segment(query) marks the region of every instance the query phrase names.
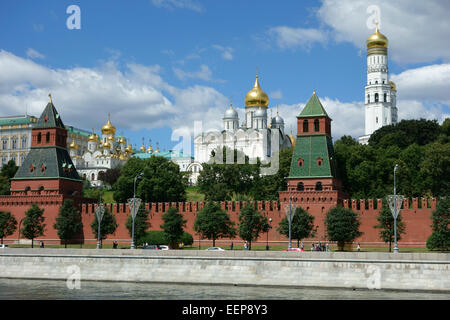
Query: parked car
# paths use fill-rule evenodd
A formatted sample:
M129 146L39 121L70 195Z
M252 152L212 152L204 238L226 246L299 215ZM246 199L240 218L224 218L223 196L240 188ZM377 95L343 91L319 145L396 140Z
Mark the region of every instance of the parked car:
M8 245L4 244L0 244L0 249L3 248L8 248Z
M287 249L283 251L298 252L303 252L305 251L300 248L289 248L291 249Z
M225 250L219 247L209 247L211 248L207 248L206 251L225 251Z
M142 249L158 250L161 250L158 245L143 245Z
M170 250L169 246L165 245L159 245L158 248L159 246L159 250Z

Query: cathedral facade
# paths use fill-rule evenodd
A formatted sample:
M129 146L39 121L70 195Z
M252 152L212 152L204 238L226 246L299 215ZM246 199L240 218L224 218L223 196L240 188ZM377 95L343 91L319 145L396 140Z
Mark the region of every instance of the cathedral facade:
M372 133L382 127L387 125L396 124L398 119L396 103L396 87L394 82L388 80L389 75L388 66L388 57L387 53L388 45L388 39L384 35L380 33L377 26L375 32L366 40L367 50L367 83L365 87L365 135L358 138L361 144L367 144Z
M99 177L100 172L105 172L106 170L115 168L120 165L124 165L133 152L131 144L126 147L126 139L121 136L115 136L116 130L108 116L108 122L101 128L102 136L100 137L94 132L89 136L86 151L80 152L79 147L74 141L69 145L70 155L75 166L80 175L89 181L94 186L100 186L103 184Z
M268 121L268 117L269 99L267 94L261 89L257 75L253 88L247 94L245 98L245 117L241 124L238 113L231 104L229 109L225 111L223 118L223 129L219 131L204 132L194 138L194 149L195 163L199 164L211 161L212 151L225 147L231 150L237 150L254 160L258 158L263 162L269 162L272 158L273 154L284 148L291 148L293 143L293 138L285 133L285 126L283 118L276 111L276 116Z

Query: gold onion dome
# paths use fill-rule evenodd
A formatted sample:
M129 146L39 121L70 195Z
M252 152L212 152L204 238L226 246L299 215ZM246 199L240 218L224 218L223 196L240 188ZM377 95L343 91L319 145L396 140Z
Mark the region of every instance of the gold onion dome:
M78 150L76 149L78 149L78 145L76 144L74 140L73 140L71 144L69 145L70 149Z
M119 160L127 160L127 156L124 154L120 154L119 156Z
M124 137L120 137L118 141L119 144L126 144L126 141Z
M153 149L151 145L150 145L148 149L147 150L148 153L153 153L154 150Z
M98 141L98 137L94 132L88 137L88 141Z
M110 115L108 115L108 121L102 128L102 134L115 134L116 130L116 128L111 124L110 119Z
M379 32L378 25L379 24L377 24L375 32L371 35L368 38L366 42L367 46L368 49L374 47L383 47L387 48L388 46L388 40L386 36Z
M145 152L146 150L145 144L144 146L143 144L140 148L140 151Z
M396 86L394 82L393 81L389 81L390 87L391 85L391 90L396 91L397 91L396 88Z
M113 136L109 136L107 139L107 140L112 142L116 140L115 139Z
M128 153L133 153L132 145L130 143L127 148L124 150Z
M103 148L110 148L111 146L111 144L107 141L103 144Z
M249 91L245 97L245 103L246 107L253 107L257 106L268 107L269 101L268 95L262 90L259 84L258 78L258 74L255 81L254 86L250 91Z

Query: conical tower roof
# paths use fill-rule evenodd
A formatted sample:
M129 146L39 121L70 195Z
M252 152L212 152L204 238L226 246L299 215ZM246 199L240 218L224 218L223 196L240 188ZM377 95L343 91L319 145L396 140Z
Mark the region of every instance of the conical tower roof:
M51 95L49 94L50 99L47 105L33 128L38 128L36 129L45 128L60 128L65 129L65 127L62 121L60 116L52 102Z
M329 117L319 99L314 91L312 96L307 103L301 112L297 117L311 117L324 116Z

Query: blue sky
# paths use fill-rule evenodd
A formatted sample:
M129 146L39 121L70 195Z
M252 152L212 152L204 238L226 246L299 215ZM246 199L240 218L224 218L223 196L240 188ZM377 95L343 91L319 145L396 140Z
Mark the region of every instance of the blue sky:
M232 95L234 107L243 109L245 93L251 89L258 67L261 86L269 95L271 110L277 105L288 126L295 130L295 117L315 89L332 119L334 139L346 134L356 137L364 132L364 86L366 82L365 39L374 31L367 28L367 20L371 17L366 8L375 4L380 10L381 31L389 38L389 71L398 88L399 118L425 118L442 120L450 115L449 72L450 44L442 39L450 39L449 5L440 1L430 1L425 4L400 1L393 4L388 1L345 0L301 1L235 1L159 0L105 1L19 0L0 3L0 116L28 113L39 115L47 100L47 92L52 92L54 103L66 123L89 130L93 127L98 133L110 114L118 134L123 134L139 147L143 137L159 143L161 149L170 149L177 143L170 140L172 132L181 133L192 132L193 122L201 120L205 129L221 129L221 119ZM65 13L69 5L78 5L81 10L81 30L69 30L65 23L71 14Z

